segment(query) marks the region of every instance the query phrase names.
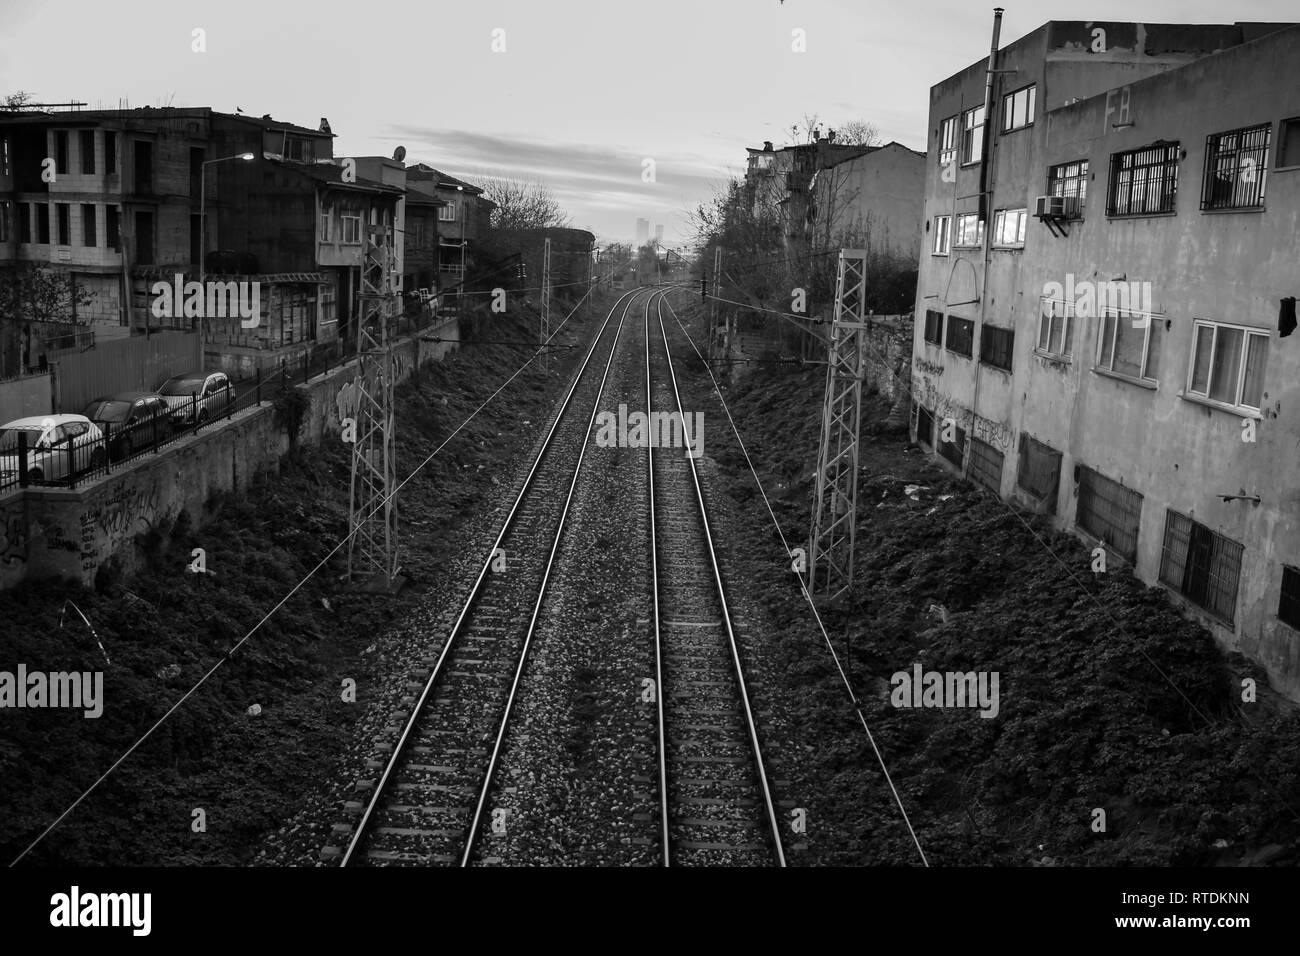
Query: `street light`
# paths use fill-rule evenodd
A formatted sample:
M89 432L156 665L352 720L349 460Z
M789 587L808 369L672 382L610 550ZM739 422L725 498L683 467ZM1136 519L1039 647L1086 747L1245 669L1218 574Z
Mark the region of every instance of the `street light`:
M201 204L200 219L199 280L203 306L206 308L205 273L206 215L206 167L211 164L231 160L252 161L255 157L251 151L204 161L201 165ZM198 371L203 371L204 361L203 328L203 307L199 312L197 327L198 334L199 364Z

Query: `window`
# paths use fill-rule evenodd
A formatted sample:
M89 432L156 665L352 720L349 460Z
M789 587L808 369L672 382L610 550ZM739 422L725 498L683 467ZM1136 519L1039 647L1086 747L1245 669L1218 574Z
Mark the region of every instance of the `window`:
M25 203L21 203L17 206L19 235L19 243L32 243L32 228L31 224L34 213L30 204Z
M1019 437L1017 486L1046 505L1047 513L1055 513L1058 494L1061 454L1054 449L1022 432Z
M342 232L342 242L345 244L356 244L361 242L361 217L358 215L345 215L340 216Z
M917 431L917 439L919 443L923 443L927 445L933 445L933 416L931 412L922 406L918 406Z
M1116 482L1085 466L1079 466L1076 470L1078 497L1076 520L1078 526L1131 562L1136 560L1143 495Z
M985 325L981 328L980 361L984 364L1010 372L1012 368L1014 345L1014 330Z
M1257 209L1263 207L1268 154L1271 134L1271 123L1207 136L1205 166L1201 209Z
M960 318L954 315L949 315L947 320L946 345L947 349L968 358L972 357L974 323L970 320Z
M943 328L943 314L935 310L926 309L924 336L924 341L936 345L941 345Z
M1300 117L1281 121L1279 129L1280 146L1277 164L1279 168L1288 167L1300 167Z
M1074 303L1044 297L1041 301L1040 324L1036 348L1038 352L1057 357L1067 357L1072 355Z
M6 137L0 137L0 175L5 176L9 176L11 172L9 139Z
M951 216L936 216L934 220L934 240L932 253L936 255L947 255L949 251L951 222Z
M108 205L106 209L106 244L109 249L120 252L120 229L119 220L120 216L119 207L115 205Z
M285 159L294 161L310 163L314 161L314 145L312 141L304 137L290 137L285 138Z
M136 210L134 216L133 250L136 263L142 265L154 265L154 217L152 211L144 211Z
M50 240L50 230L49 203L37 203L33 205L35 211L37 223L37 242L40 244L49 244Z
M1279 604L1277 615L1281 621L1300 631L1300 570L1287 566L1283 566L1282 580Z
M982 155L984 116L984 109L982 105L962 113L962 134L961 157L963 165L980 162Z
M70 228L70 206L66 203L56 203L56 210L57 234L58 245L67 246L71 245Z
M1096 367L1124 377L1154 381L1156 366L1151 340L1152 329L1155 324L1151 317L1129 312L1107 309L1100 321L1096 362Z
M115 174L117 170L117 134L113 131L105 131L104 136L104 156L105 160L104 167L105 174Z
M982 245L984 237L984 224L977 214L958 214L956 232L953 245L960 247L970 247Z
M940 431L939 440L936 445L936 452L960 470L963 464L966 440L966 432L950 419L945 419L940 425ZM953 434L954 441L950 442L944 440L944 434Z
M331 242L331 216L329 212L322 212L319 217L320 233L319 237L321 242Z
M1000 489L1005 455L991 445L977 438L971 438L968 475L975 483L995 493L1000 493Z
M95 247L97 243L97 223L96 206L92 204L81 204L82 230L82 240L85 247Z
M86 174L94 174L96 170L95 155L95 135L93 130L81 130L79 134L79 148L81 164L81 173Z
M450 203L439 208L438 217L440 221L456 221L456 207L455 203Z
M1146 215L1175 212L1179 145L1173 143L1147 147L1142 149L1113 154L1111 158L1107 216Z
M1159 581L1175 589L1194 603L1230 624L1234 617L1243 546L1170 508L1167 512Z
M1027 209L1017 209L999 210L995 212L993 244L1001 246L1023 246L1024 242L1027 219Z
M1034 120L1036 87L1032 85L1004 96L1002 102L1002 132L1004 133L1026 127L1033 124Z
M204 215L196 213L192 213L189 218L189 262L196 264L200 263L200 259L206 251L200 248L204 245L202 234Z
M1081 207L1086 199L1087 187L1089 175L1089 161L1085 159L1050 167L1048 175L1048 196L1077 197Z
M8 242L10 238L10 215L11 203L7 201L0 201L0 242Z
M939 138L938 161L940 166L947 166L957 159L957 146L958 116L953 116L941 121Z
M1264 377L1267 362L1269 333L1238 326L1195 320L1193 349L1187 393L1226 405L1260 409L1262 400Z
M56 173L63 176L69 172L69 136L67 131L54 131Z

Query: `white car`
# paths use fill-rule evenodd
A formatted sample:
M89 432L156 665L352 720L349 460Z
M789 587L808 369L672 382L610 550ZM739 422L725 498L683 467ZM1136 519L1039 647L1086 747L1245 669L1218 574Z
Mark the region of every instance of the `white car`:
M19 435L26 435L28 480L34 482L61 480L88 469L101 467L108 458L101 430L85 416L72 414L19 418L0 427L0 486L13 484L19 481Z
M159 387L158 392L172 411L175 422L188 424L193 423L196 409L199 423L218 417L225 412L235 399L235 393L226 374L221 372L197 372L174 376Z

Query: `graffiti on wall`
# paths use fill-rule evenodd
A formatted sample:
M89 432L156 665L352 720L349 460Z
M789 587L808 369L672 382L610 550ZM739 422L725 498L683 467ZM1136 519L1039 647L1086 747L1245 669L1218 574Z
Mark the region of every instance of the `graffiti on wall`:
M156 485L128 481L118 483L110 488L105 496L86 509L86 513L97 528L109 537L126 535L152 527L158 510L159 491Z
M0 564L7 565L26 562L28 557L26 520L23 512L19 510L6 513L0 519Z

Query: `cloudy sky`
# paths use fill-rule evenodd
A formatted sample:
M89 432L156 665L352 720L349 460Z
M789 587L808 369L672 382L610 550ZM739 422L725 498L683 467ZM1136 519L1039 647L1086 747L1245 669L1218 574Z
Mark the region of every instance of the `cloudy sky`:
M854 118L876 124L883 138L924 150L928 87L987 54L994 2L933 0L482 0L361 3L356 0L95 0L0 0L0 94L28 90L41 102L86 101L91 107L202 106L274 117L312 127L328 116L336 138L335 155L387 154L404 144L409 162L424 161L465 178L494 173L543 179L579 225L607 239L632 239L637 216L665 225L666 240L687 239L686 212L744 167L746 146L789 142L789 126L815 113L827 127ZM1294 0L1004 0L1004 44L1053 19L1183 22L1285 21L1300 17ZM791 50L794 29L806 31L806 53ZM205 30L206 52L193 52L193 30ZM654 183L641 179L646 159L654 160Z

